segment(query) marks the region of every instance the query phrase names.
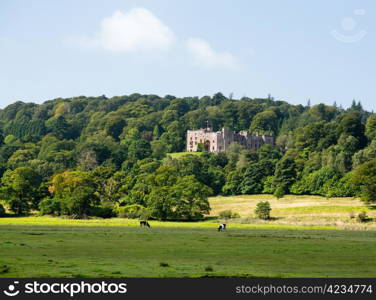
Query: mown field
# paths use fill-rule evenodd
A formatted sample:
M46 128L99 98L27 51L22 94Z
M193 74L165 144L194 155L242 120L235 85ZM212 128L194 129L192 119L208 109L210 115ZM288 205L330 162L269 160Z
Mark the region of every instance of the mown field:
M358 199L348 198L332 198L328 199L320 196L302 196L288 195L281 199L277 199L273 196L269 195L243 195L239 196L224 197L220 196L209 198L212 209L210 215L214 217L224 210L231 210L239 214L241 218L233 220L226 221L232 223L272 224L297 225L334 226L346 229L361 229L363 230L376 229L376 206L366 205ZM269 201L272 209L271 214L272 220L264 221L255 218L254 209L259 201ZM366 223L359 223L356 219L357 214L364 211L370 217L370 221Z
M370 216L374 214L373 209L353 199L335 199L330 206L326 199L311 197L278 200L269 199L272 205L272 215L277 219L257 223L252 216L252 208L259 199L269 196L242 196L229 198L218 197L211 199L213 216L222 209L231 209L240 213L242 218L229 221L229 229L225 232L216 232L218 220L212 219L201 222L164 222L150 221L152 229L138 228L138 220L129 220L117 218L111 219L73 220L69 219L46 217L0 218L0 277L191 277L214 276L281 277L376 277L376 231L371 223L356 227L355 221L349 219L348 210L367 210ZM341 225L328 225L321 221L328 214L335 220L334 214L339 214L338 219L347 217L354 226L346 228ZM301 215L310 215L311 220L301 221L305 226L288 218L299 213ZM321 225L309 226L318 211L324 214L317 218ZM339 213L334 207L344 208Z

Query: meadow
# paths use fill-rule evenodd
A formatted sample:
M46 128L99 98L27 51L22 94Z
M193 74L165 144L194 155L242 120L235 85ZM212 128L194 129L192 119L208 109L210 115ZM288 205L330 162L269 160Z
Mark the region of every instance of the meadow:
M167 156L169 156L173 159L178 159L183 157L187 155L192 155L199 156L203 153L201 152L176 152L172 153L167 153Z
M356 229L367 230L376 229L376 205L366 205L358 199L349 197L327 198L319 196L307 196L287 195L281 199L277 199L273 196L269 195L241 195L227 197L219 196L210 198L209 200L212 208L210 216L217 216L221 211L230 210L239 214L241 218L228 221L238 223L293 225L334 226L345 229ZM267 221L257 219L254 215L254 209L259 201L268 201L272 207L271 215L272 219ZM361 223L357 222L356 216L362 212L366 212L370 219L369 222Z
M195 277L218 276L272 277L376 277L376 255L374 221L358 226L354 220L349 217L349 212L366 210L370 216L374 216L373 208L365 206L357 200L344 198L328 199L317 197L295 197L273 200L271 196L251 196L221 197L210 198L212 210L211 218L200 222L166 222L150 221L151 229L138 227L138 221L118 218L106 219L73 220L64 218L42 217L16 217L0 218L0 277ZM273 221L256 221L252 215L254 206L259 199L267 199L271 202ZM228 229L224 232L217 232L216 228L221 220L215 219L216 214L223 209L230 209L241 214L241 219L228 220Z

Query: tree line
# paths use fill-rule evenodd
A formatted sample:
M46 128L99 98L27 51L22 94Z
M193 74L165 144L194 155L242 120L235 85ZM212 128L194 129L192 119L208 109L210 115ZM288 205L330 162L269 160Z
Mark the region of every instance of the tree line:
M281 198L285 193L319 195L327 197L342 196L359 196L366 202L376 202L376 115L364 110L360 102L353 101L351 107L345 109L336 105L294 105L268 97L264 99L242 98L234 101L217 92L214 96L177 98L169 95L164 97L136 94L114 97L80 97L50 100L42 104L15 102L0 111L0 151L1 201L8 210L21 216L35 210L41 214L109 217L118 215L166 220L190 220L202 218L210 209L207 196L220 194L227 195L269 193ZM186 143L186 130L206 127L206 120L215 131L225 127L236 131L245 130L262 133L272 133L276 138L276 147L266 145L257 151L248 150L235 143L224 153L215 154L203 152L198 155L186 155L173 159L168 153L185 151ZM0 206L0 215L6 211Z

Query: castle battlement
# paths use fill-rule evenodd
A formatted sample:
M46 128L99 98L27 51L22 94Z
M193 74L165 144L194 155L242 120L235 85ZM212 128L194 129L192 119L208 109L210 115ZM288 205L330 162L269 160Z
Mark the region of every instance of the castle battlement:
M231 143L235 142L241 144L247 149L253 150L257 150L265 144L269 144L274 146L274 136L268 135L258 135L260 134L253 135L246 131L241 131L238 133L225 128L221 128L223 130L214 132L209 128L195 130L187 130L187 152L198 152L198 146L200 143L204 145L204 150L208 152L214 152L216 153L226 151Z

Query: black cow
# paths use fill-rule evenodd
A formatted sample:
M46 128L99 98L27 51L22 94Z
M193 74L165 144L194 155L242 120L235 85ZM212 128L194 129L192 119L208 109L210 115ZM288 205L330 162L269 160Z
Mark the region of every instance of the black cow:
M146 227L151 228L150 224L146 221L140 221L140 227Z
M220 224L219 228L218 226L218 231L226 230L226 224Z

